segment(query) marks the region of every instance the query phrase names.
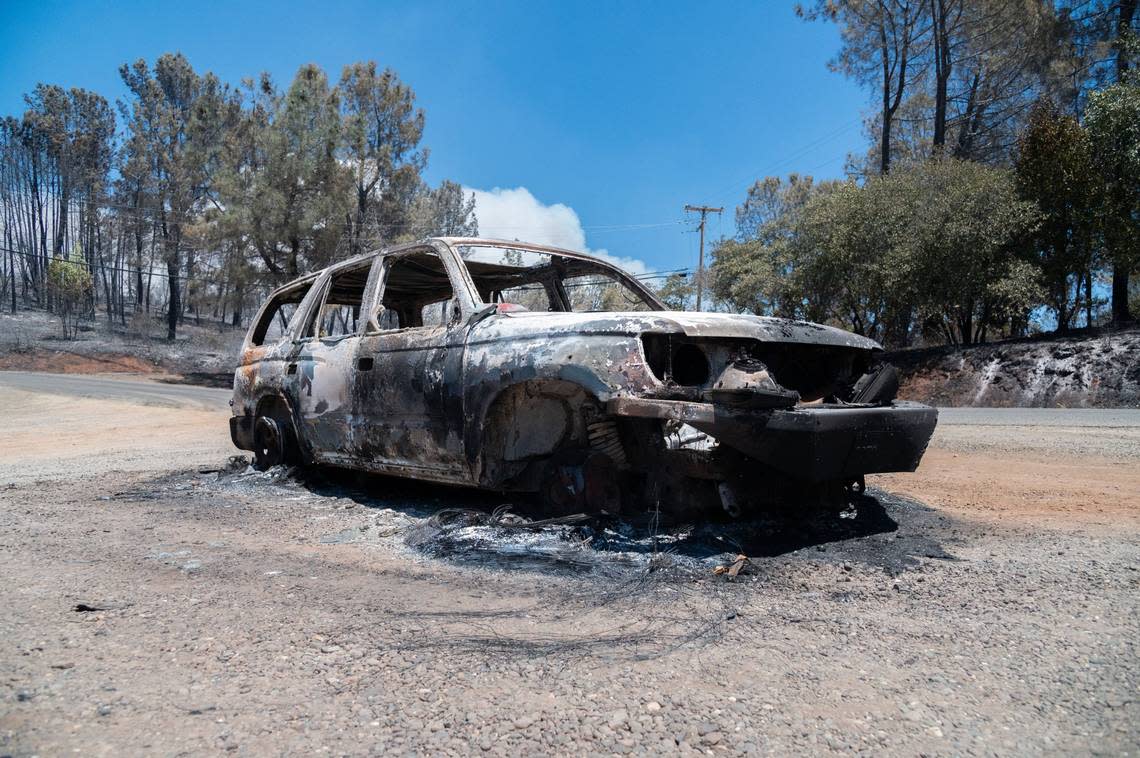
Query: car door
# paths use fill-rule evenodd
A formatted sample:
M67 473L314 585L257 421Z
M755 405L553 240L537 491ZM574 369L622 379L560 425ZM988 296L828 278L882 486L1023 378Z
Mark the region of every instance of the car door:
M406 471L418 476L449 481L466 481L471 473L463 454L462 364L466 329L453 275L435 248L426 247L388 255L380 267L372 326L357 343L353 437L357 453L369 459L375 468Z
M305 327L296 337L287 367L291 398L297 413L299 432L314 459L325 462L350 465L355 461L350 420L353 409L353 386L357 345L364 326L362 307L371 282L374 258L345 264L330 270L317 286L324 289L308 313Z

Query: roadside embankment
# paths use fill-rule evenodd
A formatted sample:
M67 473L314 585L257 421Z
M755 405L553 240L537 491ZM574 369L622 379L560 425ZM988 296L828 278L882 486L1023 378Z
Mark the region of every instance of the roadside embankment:
M1131 330L1067 337L1047 337L1009 341L966 348L945 347L898 351L886 356L900 371L901 397L941 406L1038 407L1140 407L1140 328Z

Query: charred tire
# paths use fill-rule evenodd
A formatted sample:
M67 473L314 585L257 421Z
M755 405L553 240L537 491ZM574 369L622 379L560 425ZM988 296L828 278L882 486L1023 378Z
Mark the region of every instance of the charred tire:
M254 467L259 470L264 471L274 466L284 464L286 457L286 440L284 430L278 420L267 416L258 416L254 423Z
M298 447L291 422L287 419L269 415L259 415L254 422L254 468L263 471L277 465L294 465L299 462Z

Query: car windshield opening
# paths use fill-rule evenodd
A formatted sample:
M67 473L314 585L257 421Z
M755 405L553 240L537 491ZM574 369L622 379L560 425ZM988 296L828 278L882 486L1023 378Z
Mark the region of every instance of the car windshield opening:
M459 250L483 302L489 304L509 304L530 311L614 312L661 310L659 306L643 287L632 278L607 265L596 261L552 253L497 246L461 246Z

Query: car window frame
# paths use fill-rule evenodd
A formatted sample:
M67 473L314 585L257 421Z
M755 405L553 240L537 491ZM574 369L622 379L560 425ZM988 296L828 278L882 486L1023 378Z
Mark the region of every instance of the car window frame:
M280 344L292 341L315 292L320 278L320 272L315 272L275 289L265 300L257 312L243 342L243 351L254 350L266 350ZM297 309L281 337L271 341L267 340L263 337L260 343L253 343L253 336L269 310L279 298L293 290L306 288L306 293L297 304Z
M367 333L367 321L363 316L370 311L370 302L375 290L378 265L381 253L375 252L339 263L324 270L313 287L313 291L319 291L319 296L310 301L302 320L293 335L292 340L293 344L303 344L316 340L323 344L334 344L348 338L361 336ZM370 268L361 301L361 318L357 318L357 329L353 333L331 337L322 337L315 333L317 324L316 319L326 303L332 280L335 276L357 266L362 268L366 265Z
M512 249L575 259L588 262L639 295L650 308L646 312L666 312L670 309L647 287L633 276L619 267L592 256L566 249L553 246L515 241L480 238L453 237L441 242L450 252L462 270L462 274L473 303L473 310L479 310L494 304L484 302L478 291L462 257L457 248L469 247L493 249ZM564 291L556 277L556 287L559 297L564 296Z
M385 329L369 330L365 334L381 334L388 335L411 331L446 330L463 323L475 310L476 299L471 296L474 286L466 269L459 264L453 251L448 246L433 242L421 243L388 250L383 252L378 259L372 306L366 323L378 322L388 275L393 264L401 258L419 253L435 255L440 259L452 289L452 296L449 300L455 301L459 307L459 317L446 322L433 325L407 326Z

